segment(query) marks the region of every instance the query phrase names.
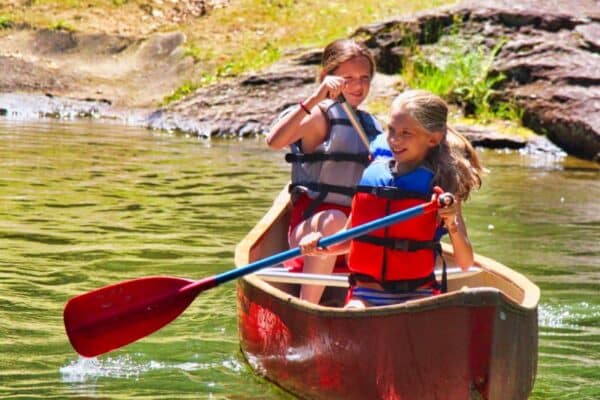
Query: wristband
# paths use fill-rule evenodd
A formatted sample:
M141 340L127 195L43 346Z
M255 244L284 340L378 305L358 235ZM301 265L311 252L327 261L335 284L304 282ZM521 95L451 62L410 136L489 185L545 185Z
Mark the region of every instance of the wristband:
M299 102L299 105L302 110L308 115L312 114L311 113L311 112L306 106L303 102Z

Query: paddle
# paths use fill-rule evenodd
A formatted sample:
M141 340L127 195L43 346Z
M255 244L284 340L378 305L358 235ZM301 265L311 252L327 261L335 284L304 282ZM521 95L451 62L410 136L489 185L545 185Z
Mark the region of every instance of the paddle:
M74 349L83 356L90 357L97 356L131 343L156 331L180 315L201 292L259 270L302 255L299 248L294 248L235 269L196 281L182 278L158 276L135 279L114 284L71 298L67 303L64 310L64 321L67 335ZM451 204L454 200L452 195L438 190L432 201L390 215L324 238L319 241L319 246L325 247L357 237L374 230L430 212Z
M370 142L366 133L360 121L358 116L355 111L352 107L346 100L343 94L340 94L337 98L337 100L348 116L351 123L357 132L359 137L365 146L367 150L370 150Z

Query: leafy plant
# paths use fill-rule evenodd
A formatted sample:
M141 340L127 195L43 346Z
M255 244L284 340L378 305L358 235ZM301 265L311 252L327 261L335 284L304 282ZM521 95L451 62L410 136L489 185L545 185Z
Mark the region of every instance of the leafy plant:
M7 15L0 15L0 29L8 29L12 27L13 26L13 22L11 18Z
M204 58L203 55L203 51L198 47L194 44L193 43L188 45L184 48L183 56L185 57L189 56L190 57L196 62L200 61Z
M163 103L165 105L176 101L195 92L199 88L198 84L191 81L187 81L179 87L172 93L164 98Z
M74 27L67 22L63 20L59 20L51 24L49 28L52 30L60 30L64 31L71 32L75 31Z
M505 42L498 43L493 49L489 50L483 46L474 47L466 45L455 37L449 39L445 47L447 54L436 52L437 62L432 61L416 48L417 53L405 67L402 72L403 78L408 86L428 90L462 106L465 115L476 115L481 119L486 120L497 118L516 120L521 120L522 112L516 104L499 101L495 89L505 80L505 76L491 71L494 58Z

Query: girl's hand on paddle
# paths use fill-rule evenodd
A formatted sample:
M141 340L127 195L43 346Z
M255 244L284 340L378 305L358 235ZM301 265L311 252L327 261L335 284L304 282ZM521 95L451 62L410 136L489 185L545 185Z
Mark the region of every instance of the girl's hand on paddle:
M452 204L442 207L438 209L438 217L442 220L448 231L453 232L457 230L458 219L459 213L459 205L456 199Z
M327 250L318 247L318 241L324 236L319 232L311 232L302 238L299 243L299 247L303 255L314 256L324 255L327 254Z
M327 75L323 80L317 90L315 97L320 101L330 98L331 99L335 99L341 94L343 89L345 85L345 79L341 77L333 75Z

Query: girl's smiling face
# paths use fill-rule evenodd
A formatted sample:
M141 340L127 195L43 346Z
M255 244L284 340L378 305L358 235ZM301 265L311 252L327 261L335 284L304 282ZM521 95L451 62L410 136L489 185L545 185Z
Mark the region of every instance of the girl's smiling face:
M430 132L425 128L401 106L393 109L387 131L387 137L388 143L399 168L403 171L408 171L422 163L425 159L430 149L438 145L443 138L442 132Z
M358 57L354 57L342 63L335 69L334 74L345 79L345 83L342 91L348 103L354 107L356 107L364 101L369 92L371 80L371 65L369 61L366 57L360 56Z

